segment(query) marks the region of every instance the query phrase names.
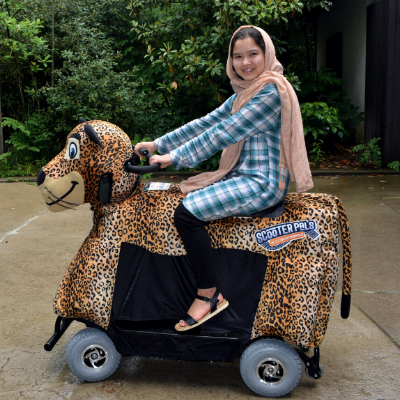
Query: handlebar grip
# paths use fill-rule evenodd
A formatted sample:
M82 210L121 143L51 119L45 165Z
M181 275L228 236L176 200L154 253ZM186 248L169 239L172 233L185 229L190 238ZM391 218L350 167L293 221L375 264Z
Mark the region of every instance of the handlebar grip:
M144 155L149 162L150 158L154 155L148 151L148 150L144 148L140 148L139 151L139 152L143 157Z
M132 165L128 162L126 162L124 167L126 172L142 175L149 173L151 173L157 171L161 168L161 164L159 163L154 164L146 166L136 166ZM139 153L143 156L145 156L148 162L153 155L153 154L148 151L148 150L144 148L140 148Z

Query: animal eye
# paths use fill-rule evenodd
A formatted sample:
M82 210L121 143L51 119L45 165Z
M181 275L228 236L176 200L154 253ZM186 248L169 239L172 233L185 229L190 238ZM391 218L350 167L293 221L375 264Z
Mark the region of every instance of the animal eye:
M74 159L76 157L77 153L77 147L76 143L72 142L71 144L70 142L69 151L69 155L70 159Z
M71 138L70 138L67 144L65 154L65 159L68 160L78 160L80 157L80 146L79 141L77 138L73 137Z

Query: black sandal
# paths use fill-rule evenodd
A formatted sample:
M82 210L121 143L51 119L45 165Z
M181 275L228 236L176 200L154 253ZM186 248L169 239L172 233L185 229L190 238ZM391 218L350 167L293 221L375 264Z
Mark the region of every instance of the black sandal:
M212 298L196 295L196 298L206 302L210 302L210 311L197 321L187 313L181 320L182 320L188 324L185 326L181 326L178 322L175 326L176 331L184 331L192 329L202 324L208 320L213 317L226 308L227 308L229 304L225 298L219 305L218 302L218 297L220 293L218 289L217 289L214 294Z

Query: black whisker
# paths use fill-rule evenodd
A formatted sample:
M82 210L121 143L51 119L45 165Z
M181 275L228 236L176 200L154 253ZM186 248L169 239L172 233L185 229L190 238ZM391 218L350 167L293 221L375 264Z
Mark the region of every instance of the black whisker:
M62 207L73 210L77 210L75 208L69 207L62 204L61 205L58 201L53 203L54 204L56 204Z
M48 199L53 200L52 203L47 203L46 201L46 204L50 206L56 204L62 207L69 209L76 210L75 208L69 207L60 203L60 201L64 202L68 204L75 205L79 205L79 204L67 202L64 200L60 199L49 191L47 188L45 188L50 194L51 195L57 198L59 200L54 201L54 200L50 198Z
M56 203L59 203L59 201L65 202L67 204L79 206L80 204L70 202L66 201L61 198L58 197L52 193L46 188L44 189L46 190L54 197L58 200Z

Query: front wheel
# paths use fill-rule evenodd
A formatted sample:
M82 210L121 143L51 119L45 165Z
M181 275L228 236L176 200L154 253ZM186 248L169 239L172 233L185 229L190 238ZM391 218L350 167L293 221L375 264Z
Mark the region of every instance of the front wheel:
M119 354L110 338L103 332L97 329L91 328L87 328L74 335L67 346L66 357L67 363L71 371L78 377L86 381L101 381L113 374L119 365L121 358L121 354Z
M261 339L248 347L241 356L240 363L240 372L243 380L250 389L261 396L270 397L280 397L292 391L298 384L302 374L302 363L300 358L296 351L289 345L282 341L275 339Z

